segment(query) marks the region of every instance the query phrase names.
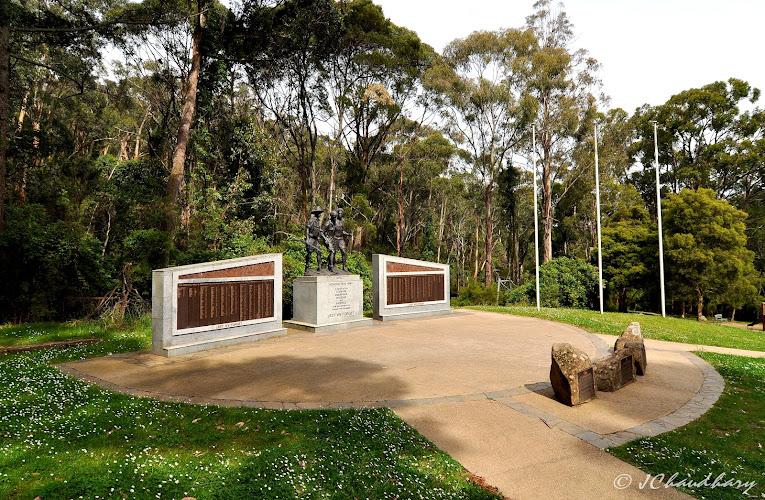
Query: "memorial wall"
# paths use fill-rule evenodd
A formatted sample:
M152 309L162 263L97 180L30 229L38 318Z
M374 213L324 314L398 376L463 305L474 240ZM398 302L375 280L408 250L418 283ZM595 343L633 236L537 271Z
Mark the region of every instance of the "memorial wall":
M444 264L379 254L374 254L373 259L373 317L382 321L451 313L449 290L450 277L448 264Z
M155 270L153 274L152 323L153 352L158 355L171 356L263 338L287 332L282 326L282 254L265 254L256 256Z

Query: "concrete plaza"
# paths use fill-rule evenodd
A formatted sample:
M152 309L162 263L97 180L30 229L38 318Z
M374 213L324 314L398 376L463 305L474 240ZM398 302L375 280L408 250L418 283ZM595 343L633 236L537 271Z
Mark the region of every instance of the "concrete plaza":
M567 342L595 357L605 355L614 338L592 334L571 326L538 319L462 309L448 316L377 323L371 326L316 334L292 330L286 336L172 358L155 356L147 352L122 354L61 365L59 369L103 387L140 396L195 403L286 409L388 407L466 467L511 498L688 498L672 488L639 488L646 474L603 451L607 447L672 430L697 418L715 403L725 384L713 368L680 344L646 341L648 367L646 375L616 393L599 392L594 400L573 409L554 401L549 383L550 351L553 342Z

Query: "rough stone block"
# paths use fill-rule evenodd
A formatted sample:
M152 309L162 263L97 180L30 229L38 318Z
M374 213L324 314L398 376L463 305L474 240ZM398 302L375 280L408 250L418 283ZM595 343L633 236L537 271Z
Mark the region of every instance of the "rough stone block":
M626 342L643 342L644 340L641 330L640 324L637 322L632 322L623 332L617 340L615 344L614 351L621 350L622 348L622 344Z
M595 387L593 373L593 367L588 355L582 351L566 343L556 343L552 345L550 378L556 397L561 402L570 406L575 406L583 403L595 397Z
M643 342L625 342L622 346L622 350L626 350L630 352L633 357L633 361L636 369L636 374L641 376L645 375L646 367L647 363L645 346Z
M595 382L598 390L608 392L613 392L634 381L636 370L631 351L626 349L622 349L602 358L592 361Z
M644 375L647 364L647 360L644 342L644 338L642 335L640 324L637 322L632 322L624 331L616 341L614 347L615 352L625 349L627 344L631 344L631 351L636 368L637 375Z

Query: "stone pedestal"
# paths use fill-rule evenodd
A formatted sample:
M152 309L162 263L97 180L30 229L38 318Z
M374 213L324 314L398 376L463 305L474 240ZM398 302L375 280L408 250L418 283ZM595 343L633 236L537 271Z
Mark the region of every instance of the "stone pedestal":
M630 352L633 358L636 371L636 374L641 376L645 375L646 367L647 364L645 347L643 342L625 342L622 346L622 350L626 350Z
M363 283L359 275L320 275L318 276L303 276L295 278L293 285L293 319L284 322L285 326L313 332L320 332L368 325L372 324L372 319L363 317Z

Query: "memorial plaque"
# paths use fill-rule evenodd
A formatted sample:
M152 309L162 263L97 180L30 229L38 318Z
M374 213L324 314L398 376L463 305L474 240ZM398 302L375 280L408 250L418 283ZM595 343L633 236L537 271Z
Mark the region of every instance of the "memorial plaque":
M579 399L580 403L592 399L595 395L595 388L592 368L578 372Z
M177 295L177 330L234 323L272 317L274 313L274 280L259 280L253 281L179 284Z
M387 276L387 304L392 305L423 302L431 302L444 300L444 274L426 274L422 275Z
M224 278L260 277L261 276L274 276L274 262L261 263L224 269L186 274L178 276L178 280L195 279Z
M630 356L626 356L621 359L621 385L623 386L633 381L634 380L633 363L633 359L631 355Z
M353 283L347 282L338 282L329 284L331 304L330 308L331 312L328 314L328 318L338 320L357 315L357 304L352 304L349 300L350 289Z

